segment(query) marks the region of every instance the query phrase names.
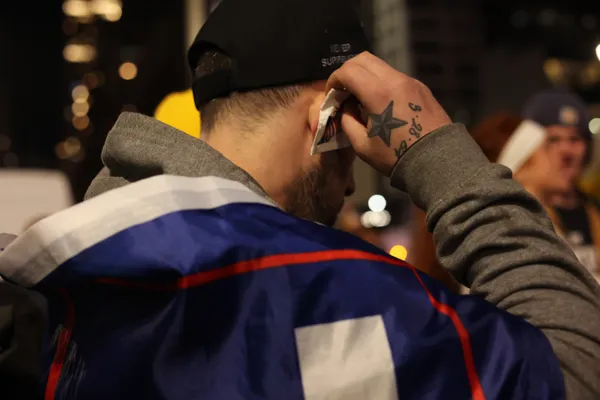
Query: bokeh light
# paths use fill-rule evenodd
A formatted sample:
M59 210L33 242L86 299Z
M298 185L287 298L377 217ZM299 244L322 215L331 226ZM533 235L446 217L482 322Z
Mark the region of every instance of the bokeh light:
M404 261L407 259L408 253L407 249L404 246L400 245L397 245L393 246L389 253L394 257Z
M89 110L89 105L86 103L73 103L71 108L72 110L73 115L77 117L81 117L87 115L87 114Z
M79 131L82 131L88 128L90 123L89 117L86 115L82 116L74 116L72 121L73 127Z
M63 51L63 55L65 59L69 62L74 63L87 63L93 61L96 57L96 48L89 44L84 44L72 43L66 45Z
M90 6L90 2L82 0L68 0L63 3L62 9L65 15L76 18L84 18L92 16L92 10Z
M591 120L589 124L589 128L592 134L596 134L600 133L600 118L595 118Z
M376 194L370 197L368 201L368 206L370 210L375 212L379 212L383 211L386 207L387 203L385 198L381 195Z
M137 67L134 63L130 62L124 62L119 68L119 74L122 79L127 80L132 80L136 78L138 71Z
M72 91L72 97L74 101L79 102L85 102L87 101L89 96L89 92L88 88L84 85L77 85Z

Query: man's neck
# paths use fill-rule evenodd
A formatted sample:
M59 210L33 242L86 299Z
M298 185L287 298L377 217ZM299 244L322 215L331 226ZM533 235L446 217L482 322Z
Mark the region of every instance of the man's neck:
M291 153L284 148L277 148L273 145L267 146L262 146L263 143L251 142L252 139L245 139L233 140L236 136L224 134L210 135L214 137L204 138L205 142L251 176L273 201L282 206L285 202L282 182L290 181L293 177L290 165L293 163ZM282 157L281 154L287 154L291 157ZM282 162L282 159L288 160L288 162Z
M245 146L241 143L243 139L231 140L232 135L227 135L219 134L214 136L211 134L210 136L203 139L207 144L220 153L234 164L248 173L263 187L264 182L261 182L262 174L256 172L256 163L252 162L252 161L260 158L251 151L252 146ZM263 158L266 158L266 154Z

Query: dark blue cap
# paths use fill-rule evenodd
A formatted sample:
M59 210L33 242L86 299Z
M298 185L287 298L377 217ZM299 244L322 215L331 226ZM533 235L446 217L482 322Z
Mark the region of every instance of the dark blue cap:
M526 103L523 109L523 117L534 121L544 126L551 126L555 125L566 126L576 126L580 135L586 139L591 139L591 132L589 128L590 117L586 105L582 99L576 94L564 89L555 88L542 91L531 97Z

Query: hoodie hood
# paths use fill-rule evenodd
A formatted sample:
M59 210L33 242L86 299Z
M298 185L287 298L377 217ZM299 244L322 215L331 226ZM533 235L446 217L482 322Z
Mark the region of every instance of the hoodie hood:
M262 188L250 175L207 144L153 118L135 113L122 113L107 137L102 153L102 160L104 167L91 184L85 196L88 199L124 185L154 176L163 174L190 177L214 176L238 182L272 202Z

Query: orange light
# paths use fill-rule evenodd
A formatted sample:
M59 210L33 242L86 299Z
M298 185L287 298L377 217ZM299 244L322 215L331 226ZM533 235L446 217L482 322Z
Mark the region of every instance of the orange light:
M127 80L134 80L137 75L138 71L137 67L134 63L130 62L124 62L119 68L119 74L122 79Z
M79 102L86 102L89 96L89 92L88 88L84 85L77 85L72 91L72 97L74 101Z
M69 62L74 63L86 63L90 62L96 58L96 48L89 44L82 44L72 43L66 45L63 51L63 55L65 59Z
M57 155L60 159L67 159L71 158L75 156L82 150L81 143L77 138L73 137L69 137L63 142L58 143L56 146L55 151Z
M88 128L90 121L88 116L86 115L85 115L81 117L75 116L73 117L72 122L73 126L79 131L82 131Z
M110 22L116 22L121 18L122 14L122 3L118 0L94 0L93 3L95 13Z
M76 102L78 103L73 103L71 108L74 116L81 117L86 116L89 110L89 105L86 103L82 103Z
M92 16L92 10L91 10L87 1L79 0L68 0L63 3L63 12L68 16L78 18L84 18Z

